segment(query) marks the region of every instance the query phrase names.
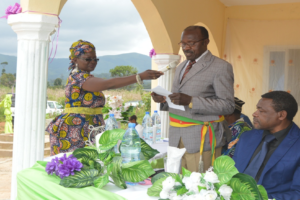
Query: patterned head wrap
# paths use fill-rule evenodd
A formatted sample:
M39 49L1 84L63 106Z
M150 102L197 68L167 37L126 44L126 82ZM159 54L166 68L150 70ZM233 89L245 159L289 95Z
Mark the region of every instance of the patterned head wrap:
M245 102L241 100L236 97L234 98L235 104L235 110L237 110L241 112L242 111L242 107L245 103Z
M70 54L69 59L71 60L70 65L68 69L70 70L75 68L74 58L79 57L80 55L94 51L95 51L95 48L93 44L87 41L81 40L76 41L78 42L74 42L70 48Z

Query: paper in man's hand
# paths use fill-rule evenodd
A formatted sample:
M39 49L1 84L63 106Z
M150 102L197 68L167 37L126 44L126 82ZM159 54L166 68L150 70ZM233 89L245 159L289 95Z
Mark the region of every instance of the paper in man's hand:
M166 97L166 101L167 101L169 107L171 108L180 110L185 111L185 110L184 106L180 105L175 105L177 104L172 103L169 97L170 94L172 94L171 92L167 90L160 86L158 86L154 88L150 91L152 91L159 95L164 96Z

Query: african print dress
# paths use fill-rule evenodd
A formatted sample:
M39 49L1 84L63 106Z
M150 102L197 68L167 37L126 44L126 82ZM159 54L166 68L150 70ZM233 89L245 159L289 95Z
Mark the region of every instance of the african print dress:
M230 131L231 129L232 134L232 138L229 144L223 148L224 153L222 154L224 155L228 155L232 158L234 154L237 142L238 142L240 137L241 137L242 133L243 133L252 129L251 126L246 123L243 119L244 118L240 118L240 119L230 125L229 126Z
M104 125L103 117L101 114L97 115L77 114L70 114L64 113L57 117L50 123L46 129L46 131L50 133L51 155L55 155L61 153L71 152L78 148L82 148L85 147L85 143L88 139L89 133L89 125L98 126ZM65 91L66 100L65 102L66 108L75 107L85 107L92 108L103 107L105 104L105 95L101 92L90 92L82 89L83 82L94 76L89 74L89 72L78 70L78 71L70 75L67 81Z

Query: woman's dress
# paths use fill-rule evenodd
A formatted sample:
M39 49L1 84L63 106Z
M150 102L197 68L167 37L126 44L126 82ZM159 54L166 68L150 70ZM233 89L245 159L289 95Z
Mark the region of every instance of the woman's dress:
M50 123L46 129L46 131L50 133L51 155L55 155L61 153L71 152L78 148L81 148L85 147L85 143L88 139L90 130L89 129L89 125L97 126L101 126L105 124L102 114L93 115L83 114L63 113L57 117ZM90 92L81 88L84 82L93 76L88 72L79 70L78 72L73 73L69 76L66 84L65 93L66 99L65 104L65 108L80 107L96 108L105 106L105 95L101 92Z

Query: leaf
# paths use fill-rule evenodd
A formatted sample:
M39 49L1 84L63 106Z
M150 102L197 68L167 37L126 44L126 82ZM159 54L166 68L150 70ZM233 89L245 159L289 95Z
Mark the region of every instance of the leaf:
M103 133L99 141L101 151L102 150L109 150L115 146L118 142L118 141L123 139L123 135L125 134L125 130L121 129L114 129L112 130L108 130Z
M122 173L125 180L127 181L136 183L142 181L146 179L151 175L155 173L150 164L147 160L143 160L139 161L131 162L124 164L122 164Z
M102 171L102 167L101 164L95 161L94 163L94 167L97 171L98 170L99 175Z
M101 176L95 180L94 181L94 186L100 189L106 185L108 182L109 184L109 178L108 174L104 174L106 175Z
M155 160L154 160L150 163L153 169L157 169L164 168L164 158L160 158Z
M94 169L88 169L86 170L82 170L78 172L75 172L75 174L71 176L65 177L61 180L59 184L65 187L77 188L81 188L87 186L93 185L94 180L96 179L98 174L98 170Z
M166 177L163 177L154 182L153 184L149 189L148 187L147 194L150 196L159 197L160 195L161 190L162 192L162 182L169 176L164 176Z
M214 162L213 166L213 170L217 175L220 182L216 185L220 186L228 182L235 174L239 173L235 166L234 167L235 163L233 160L233 159L228 156L219 156Z
M141 143L141 151L145 158L145 160L148 160L152 158L157 154L160 152L158 151L155 149L154 149L150 146L142 139L140 139Z
M239 173L232 177L234 178L238 178L241 182L247 186L247 187L251 192L255 198L257 200L263 200L263 199L257 186L257 184L255 180L250 176L246 174L240 173Z
M177 195L182 195L188 192L189 190L186 189L184 185L182 188L177 191Z
M263 186L261 185L257 185L259 191L261 195L263 200L268 200L268 196L267 192Z
M73 156L77 158L78 159L85 157L89 158L90 161L90 159L93 160L96 158L97 158L98 154L97 150L93 149L83 148L78 148L80 149L76 149L73 153Z
M183 183L181 179L181 177L178 173L175 178L175 181L181 183L183 186Z
M183 177L187 176L185 177L190 177L190 176L192 172L188 170L183 167L182 168L182 175Z
M110 164L107 168L107 173L105 175L101 176L98 178L94 180L94 186L100 189L106 185L108 182L109 184L109 175L112 170L113 164Z
M125 189L127 188L124 177L123 176L121 166L122 161L122 157L118 156L117 156L113 158L112 163L113 165L110 177L113 179L115 185L123 189Z
M231 198L233 200L241 200L239 199L248 200L256 200L254 196L245 184L241 182L238 178L232 178L230 182L230 185L233 190Z
M174 173L163 172L158 174L153 177L152 177L151 181L153 185L157 180L164 178L170 177L170 176L174 178L175 179L177 175L178 174Z

